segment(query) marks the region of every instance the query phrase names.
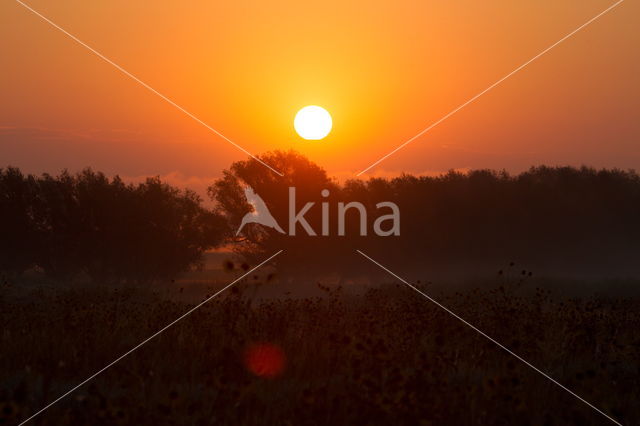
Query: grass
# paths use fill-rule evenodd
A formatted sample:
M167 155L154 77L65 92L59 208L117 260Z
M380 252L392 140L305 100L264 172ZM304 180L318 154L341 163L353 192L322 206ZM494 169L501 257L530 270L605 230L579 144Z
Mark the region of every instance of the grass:
M396 285L381 285L356 296L332 287L321 287L322 297L251 299L252 290L247 282L237 288L212 301L36 418L33 424L244 424L249 425L396 424L418 425L608 424L605 418L412 291ZM75 287L32 290L29 294L5 287L0 298L3 329L0 362L0 424L18 423L189 309L194 304L148 290ZM506 285L490 290L471 290L437 297L445 305L625 425L640 419L640 336L640 300L598 297L558 299L541 289L525 295ZM247 349L263 342L279 349L286 356L282 373L260 377L246 366Z

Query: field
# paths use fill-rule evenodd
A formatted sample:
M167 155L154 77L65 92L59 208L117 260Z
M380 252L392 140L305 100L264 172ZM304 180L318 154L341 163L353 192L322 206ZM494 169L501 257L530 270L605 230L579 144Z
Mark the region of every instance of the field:
M356 295L336 287L315 288L322 296L257 299L253 287L279 284L240 282L33 420L33 424L242 424L253 425L418 424L423 425L612 424L604 417L411 290L391 283L370 288ZM180 297L184 289L176 284L165 291L136 288L91 287L37 288L26 294L13 283L4 282L1 301L2 332L0 424L17 424L194 306ZM490 289L435 295L442 303L625 425L640 419L640 336L640 300L631 298L560 298L540 289L497 285Z

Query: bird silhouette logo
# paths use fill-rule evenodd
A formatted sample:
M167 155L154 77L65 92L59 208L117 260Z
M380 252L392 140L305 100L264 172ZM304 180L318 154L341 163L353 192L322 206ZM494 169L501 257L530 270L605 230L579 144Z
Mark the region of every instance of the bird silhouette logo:
M270 212L264 201L250 186L246 186L244 190L247 202L252 206L253 210L245 215L242 220L240 226L236 233L236 237L240 233L244 226L250 223L255 223L272 228L284 234L285 232L280 226Z

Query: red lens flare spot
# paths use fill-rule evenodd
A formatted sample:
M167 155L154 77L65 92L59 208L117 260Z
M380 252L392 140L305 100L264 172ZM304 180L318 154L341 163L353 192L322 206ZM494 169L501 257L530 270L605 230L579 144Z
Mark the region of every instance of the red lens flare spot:
M266 343L253 344L248 348L245 354L245 364L250 371L257 376L267 378L273 378L281 374L284 369L285 363L285 357L284 353L280 347L274 344Z

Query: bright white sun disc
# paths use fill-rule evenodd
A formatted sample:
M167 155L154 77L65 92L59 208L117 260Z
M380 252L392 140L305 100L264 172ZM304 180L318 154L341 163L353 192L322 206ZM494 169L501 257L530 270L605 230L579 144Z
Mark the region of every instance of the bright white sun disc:
M332 129L332 119L328 111L321 107L320 106L310 105L299 110L294 119L294 127L296 131L303 139L310 140L320 140L326 137Z

